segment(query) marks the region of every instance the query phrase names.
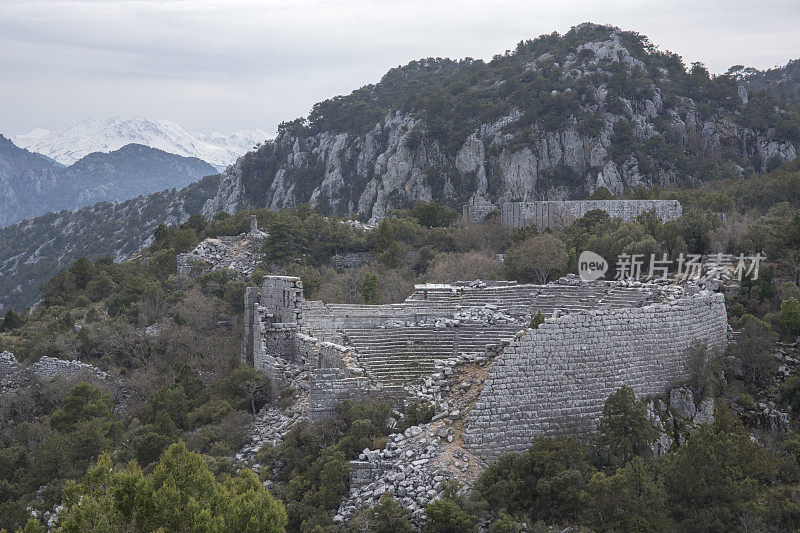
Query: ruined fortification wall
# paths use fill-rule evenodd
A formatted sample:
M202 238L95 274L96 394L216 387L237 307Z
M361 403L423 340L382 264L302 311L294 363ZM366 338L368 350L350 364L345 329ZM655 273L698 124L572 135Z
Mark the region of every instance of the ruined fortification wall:
M261 289L260 302L267 312L274 315L274 321L281 323L295 323L300 324L302 319L303 287L301 278L286 276L265 276Z
M598 209L605 211L612 217L620 218L626 221L631 221L644 212L653 211L663 220L670 220L680 217L683 209L677 200L586 200L584 201L542 201L508 202L501 205L501 220L504 225L510 227L522 227L534 225L540 228L550 227L555 228L561 227L584 215L588 211Z
M607 397L623 385L630 385L638 396L653 395L665 392L667 388L690 377L684 350L695 341L703 342L713 349L723 349L726 342L727 318L722 294L706 293L668 303L659 303L640 308L593 311L549 319L536 330L529 330L506 347L495 361L484 384L481 396L469 413L464 440L470 450L488 459L496 458L503 453L525 451L535 435L585 435L596 425Z
M497 206L480 196L473 196L468 203L463 204L462 209L462 214L465 219L472 222L483 222L490 213L498 210Z
M22 366L16 359L13 353L5 351L0 354L0 380L7 380L11 382L20 382L30 378L40 381L48 381L57 377L67 379L95 379L108 381L112 378L106 373L94 366L76 361L63 360L44 356L27 368Z
M337 368L321 368L313 371L310 377L309 410L309 418L313 421L324 419L332 414L337 403L347 400L361 400L370 392L370 382L368 378L351 374L347 369Z
M57 376L66 378L75 377L91 377L103 380L107 380L111 377L106 373L91 365L75 361L69 361L43 356L35 363L30 368L36 379L43 381L51 380Z

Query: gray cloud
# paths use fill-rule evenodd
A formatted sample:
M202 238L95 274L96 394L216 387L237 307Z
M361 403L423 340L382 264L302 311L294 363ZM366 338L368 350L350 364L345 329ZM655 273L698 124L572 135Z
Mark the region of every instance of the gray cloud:
M678 52L686 62L701 60L714 72L722 72L735 63L767 68L800 56L800 4L791 0L743 1L680 1L657 3L628 0L609 2L583 1L480 1L298 0L290 2L269 0L4 0L0 15L0 72L0 101L4 102L0 132L15 135L33 127L60 128L89 116L136 115L170 119L201 131L258 127L272 132L278 122L306 114L314 102L378 80L387 69L424 56L489 58L515 46L518 41L554 31L564 32L577 23L588 21L613 24L648 35L660 48Z

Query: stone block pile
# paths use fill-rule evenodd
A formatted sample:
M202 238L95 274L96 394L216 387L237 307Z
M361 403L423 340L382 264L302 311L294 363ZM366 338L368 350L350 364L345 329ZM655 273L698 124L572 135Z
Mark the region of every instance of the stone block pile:
M448 433L452 437L451 433L435 424L429 424L424 426L413 426L401 433L390 436L386 447L382 450L364 450L356 461L351 461L351 486L349 496L342 502L334 519L336 523L344 523L358 508L374 505L383 493L391 491L402 506L409 508L412 512L413 520L419 524L424 518L424 507L442 494L444 480L452 479L452 475L445 463L441 460ZM465 464L469 462L469 455L462 460Z
M250 276L257 265L264 258L261 249L268 234L259 230L253 216L251 220L251 231L237 236L223 236L205 239L190 252L177 255L177 268L178 274L190 277L195 277L207 272L225 269L231 270L246 278Z

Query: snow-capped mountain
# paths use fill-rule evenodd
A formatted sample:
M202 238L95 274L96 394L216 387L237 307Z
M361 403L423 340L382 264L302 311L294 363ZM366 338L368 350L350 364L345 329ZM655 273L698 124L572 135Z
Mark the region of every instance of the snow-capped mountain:
M222 170L234 162L240 156L252 149L254 145L267 139L267 133L258 129L243 129L228 135L217 133L204 134L190 131L172 121L141 118L122 119L118 116L103 120L87 119L65 129L53 131L37 128L13 138L15 145L47 156L65 165L70 165L88 154L96 152L110 152L132 143L145 145L171 153L189 157L196 157Z

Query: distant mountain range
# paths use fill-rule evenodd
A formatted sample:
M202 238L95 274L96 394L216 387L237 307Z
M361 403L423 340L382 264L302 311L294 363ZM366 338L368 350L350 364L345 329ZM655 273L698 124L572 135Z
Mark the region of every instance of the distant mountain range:
M256 145L266 140L268 134L258 129L243 129L227 135L217 133L205 134L192 132L177 124L166 120L151 120L144 118L123 119L118 116L103 120L87 119L65 129L53 131L36 128L25 134L16 136L12 140L18 146L49 157L67 166L93 152L110 152L132 143L153 147L169 153L198 158L214 166L220 171L236 161L238 157L251 150Z
M109 153L95 152L66 167L46 157L15 146L10 140L0 135L0 227L23 219L54 211L78 209L102 201L118 202L162 190L185 187L204 176L216 174L216 168L198 158L181 156L138 144L130 144Z

